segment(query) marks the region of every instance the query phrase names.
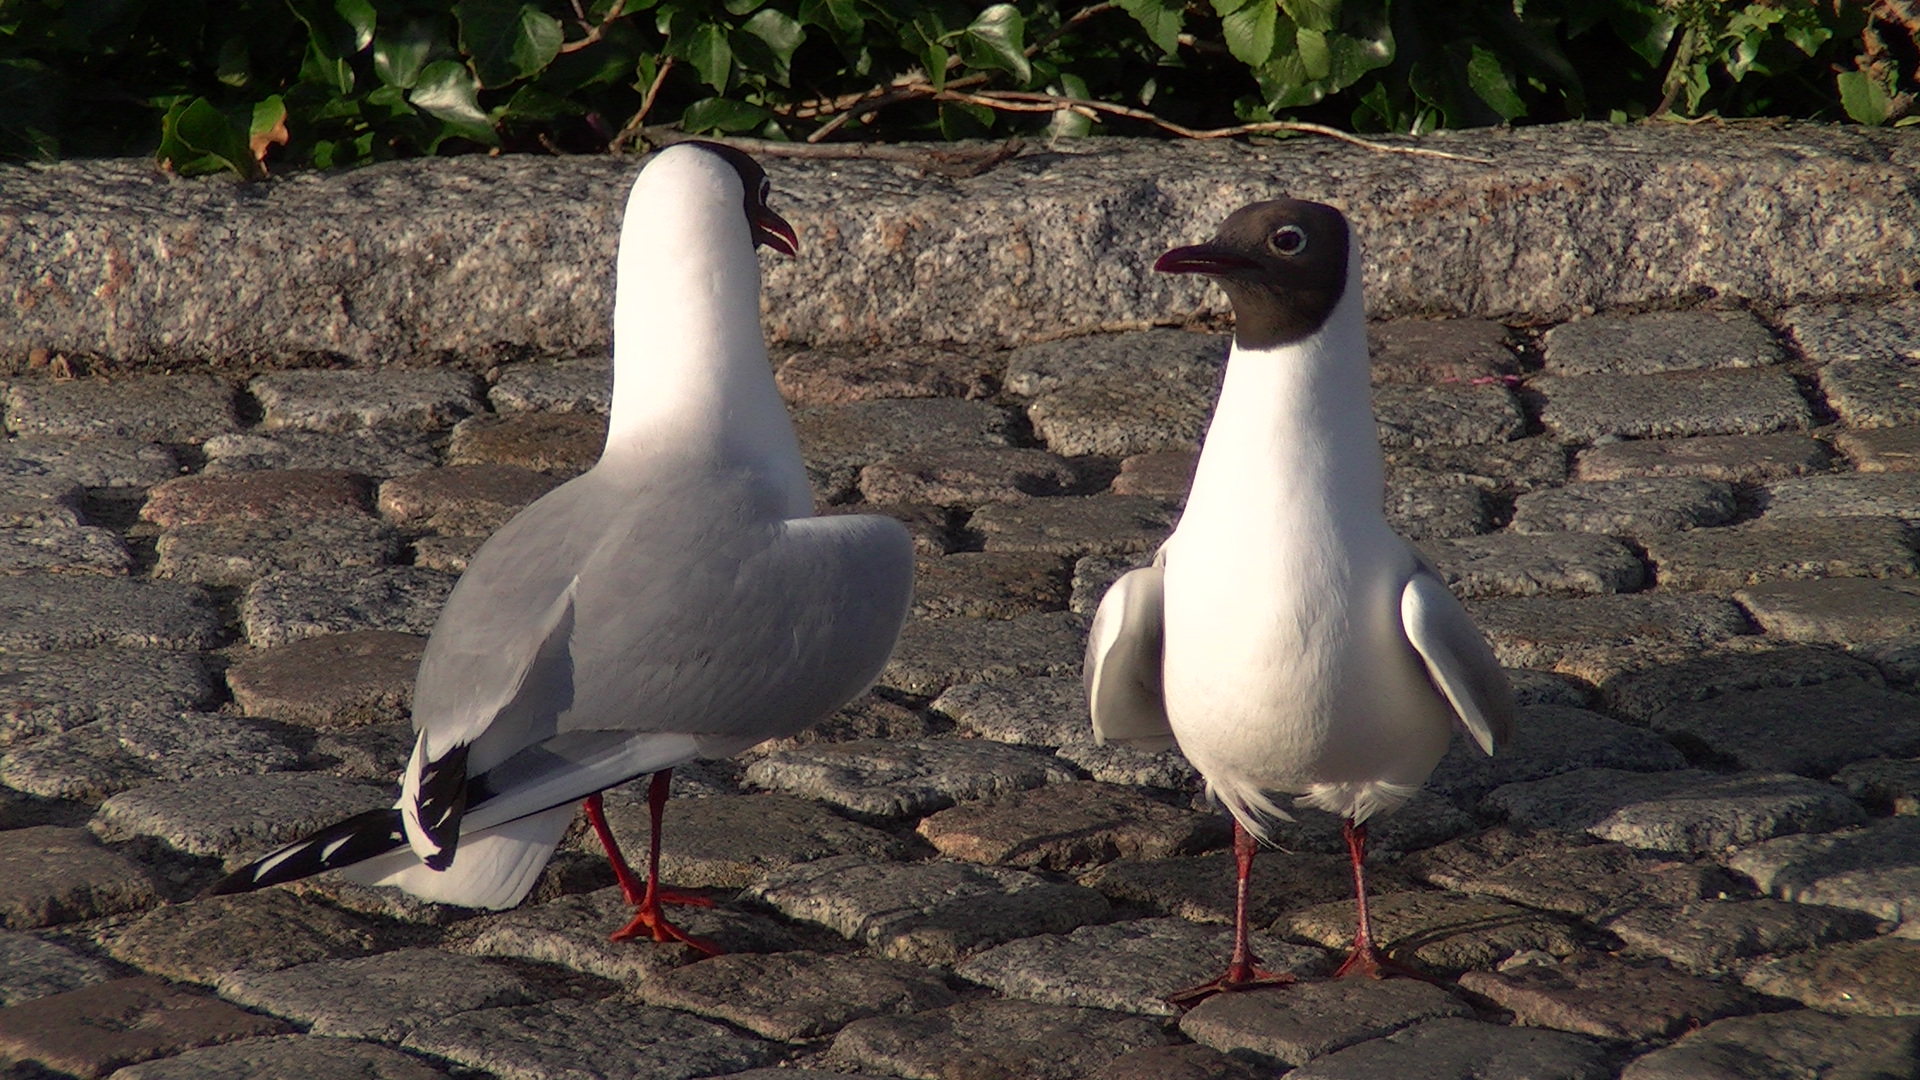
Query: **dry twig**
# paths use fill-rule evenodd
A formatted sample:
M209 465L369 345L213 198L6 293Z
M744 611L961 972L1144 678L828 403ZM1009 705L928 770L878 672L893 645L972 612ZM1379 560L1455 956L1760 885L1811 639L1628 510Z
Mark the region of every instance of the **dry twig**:
M675 65L675 58L669 56L664 59L637 112L623 125L621 129L608 144L608 152L617 153L641 131L644 121L654 104L668 75Z

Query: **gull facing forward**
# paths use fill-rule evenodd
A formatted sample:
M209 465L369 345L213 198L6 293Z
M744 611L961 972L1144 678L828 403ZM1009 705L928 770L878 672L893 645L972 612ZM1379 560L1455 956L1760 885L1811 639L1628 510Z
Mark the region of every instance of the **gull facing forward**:
M1384 469L1371 408L1359 244L1343 215L1323 204L1283 199L1244 207L1227 218L1212 242L1168 251L1154 265L1159 272L1208 274L1227 292L1237 323L1225 379L1183 517L1150 566L1124 575L1103 598L1090 631L1086 670L1096 738L1156 748L1175 742L1235 819L1238 890L1233 957L1222 978L1173 996L1186 1005L1212 993L1292 980L1262 971L1247 945L1247 890L1256 837L1268 840L1267 821L1290 817L1269 796L1280 791L1343 817L1358 901L1355 946L1337 974L1382 976L1396 967L1375 948L1368 919L1363 864L1368 819L1403 805L1431 773L1460 725L1488 755L1509 738L1515 713L1510 686L1484 638L1432 568L1389 526L1382 512Z
M770 188L760 167L738 149L684 142L662 151L643 169L628 200L619 249L614 323L614 386L607 444L595 467L529 506L478 549L440 616L424 652L414 694L415 745L395 807L356 816L270 854L219 882L213 893L246 891L342 867L353 881L395 885L424 899L498 909L521 902L550 858L581 799L637 915L615 938L641 934L718 951L669 925L658 905L687 898L664 893L658 880L660 818L672 767L699 757L721 757L799 731L862 692L886 663L907 611L912 585L912 543L900 523L878 516L817 516L790 419L774 384L760 328L758 245L795 255L795 232L766 202ZM645 888L628 869L601 813L600 791L650 772L653 833Z

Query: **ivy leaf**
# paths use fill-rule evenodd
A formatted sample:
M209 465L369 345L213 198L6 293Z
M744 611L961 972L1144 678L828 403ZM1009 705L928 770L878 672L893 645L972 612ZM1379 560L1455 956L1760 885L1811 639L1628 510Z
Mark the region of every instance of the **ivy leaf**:
M1336 29L1336 20L1341 8L1342 0L1279 0L1279 5L1297 26L1322 33Z
M585 111L580 105L566 98L543 90L531 84L520 86L500 112L501 121L540 123L580 114Z
M768 7L760 10L742 24L741 30L763 42L773 55L774 64L770 73L779 84L787 85L790 79L792 57L805 39L807 33L798 21L778 9Z
M717 97L710 97L693 103L684 110L681 117L681 125L684 130L697 133L714 132L737 132L756 128L774 115L764 107Z
M986 8L966 27L960 40L962 56L969 66L977 69L996 68L1008 72L1023 84L1031 80L1031 66L1024 53L1024 18L1012 3L999 3Z
M1184 25L1184 0L1115 0L1119 7L1133 17L1146 32L1149 38L1165 54L1172 56L1178 50L1178 36Z
M260 175L258 161L249 148L248 129L201 96L177 102L164 118L161 144L156 156L160 164L182 175L201 175L226 170L248 180Z
M1510 121L1525 114L1526 106L1517 94L1513 80L1496 54L1480 46L1474 45L1467 66L1468 82L1475 93L1505 121Z
M702 81L717 91L724 91L733 68L733 53L724 28L714 23L704 23L695 27L680 50L680 55L691 64Z
M1233 57L1250 66L1260 66L1272 58L1275 50L1278 9L1273 0L1213 0L1216 13L1221 16L1225 41Z
M856 0L802 0L799 9L799 19L802 23L819 26L838 36L843 41L859 38L864 28L865 21L858 9Z
M507 0L460 0L452 9L460 28L460 44L470 58L482 87L498 87L539 73L555 58L564 40L560 22L530 5Z
M479 106L477 96L479 85L473 73L457 61L443 60L427 65L409 96L412 105L443 122L453 134L488 145L497 145L498 137L488 116Z
M1079 137L1091 135L1094 122L1087 116L1068 110L1061 110L1053 113L1048 125L1048 134L1057 137ZM1085 99L1091 97L1085 80L1077 75L1062 72L1058 78L1057 89L1050 87L1050 91L1066 97Z
M350 52L356 54L365 49L374 39L377 17L376 12L369 0L334 0L334 10L349 27L351 47Z
M1295 46L1306 79L1313 82L1326 80L1331 71L1331 54L1327 34L1320 30L1298 27L1295 32Z
M1858 123L1870 126L1884 126L1892 112L1894 88L1865 71L1848 71L1835 76L1843 107L1849 117Z
M929 43L922 53L921 58L923 67L930 83L936 92L944 90L950 53L944 46L936 43Z
M387 86L409 88L415 85L439 41L435 28L425 20L412 20L398 30L377 34L373 43L373 65L376 76Z

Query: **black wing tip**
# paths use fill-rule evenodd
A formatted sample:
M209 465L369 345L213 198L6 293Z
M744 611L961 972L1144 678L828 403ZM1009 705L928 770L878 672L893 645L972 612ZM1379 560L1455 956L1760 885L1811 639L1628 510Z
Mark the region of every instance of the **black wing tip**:
M406 842L399 810L385 807L347 818L275 851L220 879L200 895L207 897L239 894L303 879L330 870L352 865L402 847Z

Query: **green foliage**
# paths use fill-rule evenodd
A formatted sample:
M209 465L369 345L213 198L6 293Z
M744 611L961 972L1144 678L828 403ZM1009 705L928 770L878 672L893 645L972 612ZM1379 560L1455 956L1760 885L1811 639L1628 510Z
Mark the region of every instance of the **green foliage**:
M420 154L532 150L580 153L624 145L649 125L768 138L950 138L1028 132L1064 136L1157 130L1142 114L1199 129L1297 119L1367 131L1422 132L1442 127L1597 118L1796 116L1880 124L1909 122L1918 53L1893 4L1836 0L1264 0L1031 0L986 4L979 0L0 0L0 158L37 161L77 155L150 153L179 173L261 177L269 160L327 167ZM1072 112L1044 101L1044 95L1087 102Z

